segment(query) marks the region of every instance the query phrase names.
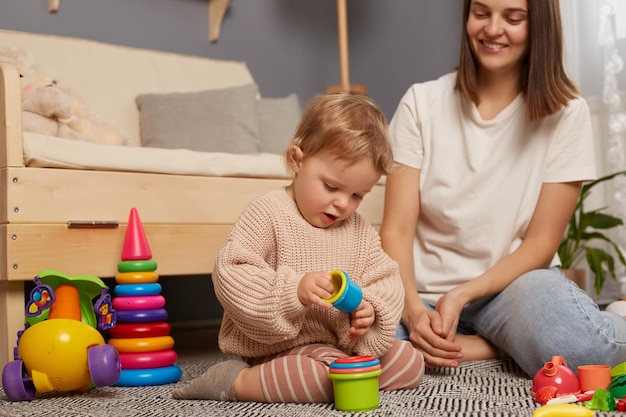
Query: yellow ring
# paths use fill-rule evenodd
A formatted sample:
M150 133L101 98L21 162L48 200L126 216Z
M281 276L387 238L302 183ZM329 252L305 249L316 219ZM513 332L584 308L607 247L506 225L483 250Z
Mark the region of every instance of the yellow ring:
M119 352L124 353L152 352L170 349L174 346L174 339L168 335L163 336L142 338L111 338L107 343L111 345Z
M333 303L339 299L345 291L347 283L346 282L346 276L344 272L340 270L332 270L330 272L334 289L331 298L324 300L330 303Z
M131 284L150 283L157 282L159 277L158 273L151 271L144 271L142 272L123 272L116 274L115 279L118 284Z

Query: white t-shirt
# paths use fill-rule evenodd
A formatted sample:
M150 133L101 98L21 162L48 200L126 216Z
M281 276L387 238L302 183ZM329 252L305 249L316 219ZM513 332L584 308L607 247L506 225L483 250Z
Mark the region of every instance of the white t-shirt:
M390 124L395 161L420 170L421 205L414 243L415 269L417 288L423 298L434 300L457 285L477 277L519 246L529 224L543 183L563 182L596 179L593 139L588 105L582 98L573 100L561 111L532 124L526 121L524 96L520 94L492 120L483 120L474 103L468 102L454 87L457 73L450 73L436 80L411 86L402 98ZM559 264L556 254L552 265Z

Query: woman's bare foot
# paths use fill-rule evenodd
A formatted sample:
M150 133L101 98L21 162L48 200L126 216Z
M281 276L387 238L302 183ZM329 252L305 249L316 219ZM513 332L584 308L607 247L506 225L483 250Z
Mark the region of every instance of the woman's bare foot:
M457 335L454 341L462 347L463 358L458 359L458 362L465 362L492 359L497 359L503 357L502 353L498 348L482 337L478 335Z

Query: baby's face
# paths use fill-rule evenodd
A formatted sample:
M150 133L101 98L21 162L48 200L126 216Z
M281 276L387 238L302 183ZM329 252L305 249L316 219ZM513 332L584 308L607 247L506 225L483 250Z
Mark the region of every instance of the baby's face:
M292 186L292 194L301 213L310 224L316 227L326 228L339 221L346 219L356 211L364 196L369 193L381 176L376 170L370 158L365 158L356 162L331 159L324 155L316 155L305 159L300 162Z

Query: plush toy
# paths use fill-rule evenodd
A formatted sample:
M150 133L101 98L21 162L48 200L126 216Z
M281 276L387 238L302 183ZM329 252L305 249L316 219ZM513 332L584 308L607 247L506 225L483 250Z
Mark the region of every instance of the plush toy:
M64 138L101 144L120 145L125 145L129 142L121 132L101 120L89 111L87 104L75 94L66 86L62 85L52 71L38 64L32 52L16 47L7 47L0 50L0 61L14 63L20 75L22 98L22 129L26 131Z

